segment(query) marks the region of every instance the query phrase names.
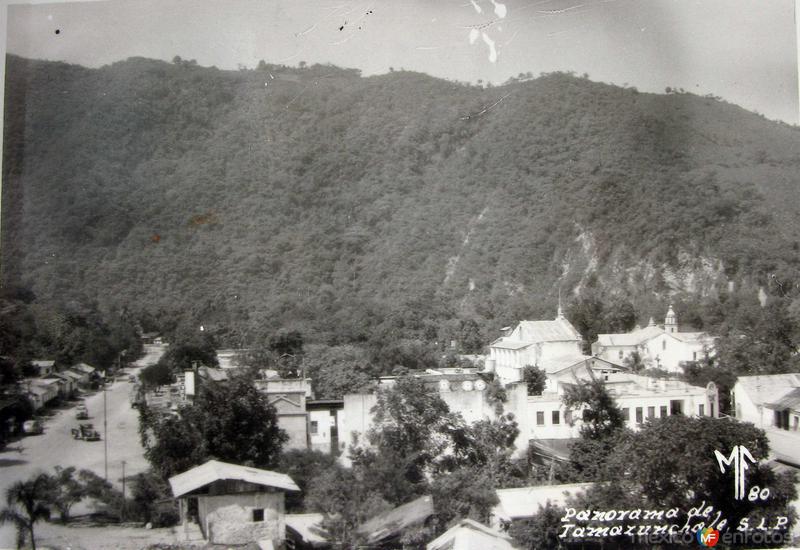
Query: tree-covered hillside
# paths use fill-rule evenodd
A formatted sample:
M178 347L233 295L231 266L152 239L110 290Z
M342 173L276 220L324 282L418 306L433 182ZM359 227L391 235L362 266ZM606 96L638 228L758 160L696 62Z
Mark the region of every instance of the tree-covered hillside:
M641 316L662 315L663 299L674 293L710 295L729 286L794 298L798 276L800 131L712 99L681 93L654 96L563 74L516 80L498 87L469 86L402 71L362 79L356 71L322 65L295 69L265 64L254 70L224 71L177 59L171 64L137 57L95 70L10 56L7 65L2 211L2 283L30 287L40 299L89 297L111 311L125 307L167 330L180 321L203 324L232 344L248 343L280 326L294 327L332 342L364 340L378 325L409 338L440 339L442 322L477 318L483 327L499 327L523 317L553 316L559 286L567 296L588 286L626 293Z

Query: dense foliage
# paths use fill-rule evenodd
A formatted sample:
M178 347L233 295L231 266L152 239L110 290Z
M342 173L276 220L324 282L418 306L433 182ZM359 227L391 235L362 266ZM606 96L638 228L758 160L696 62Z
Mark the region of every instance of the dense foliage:
M150 410L145 406L140 407L140 434L146 457L155 471L165 480L172 476L212 459L270 469L277 463L283 445L289 438L278 426L276 412L266 396L257 390L249 377L239 376L223 383L205 382L192 404L180 408L176 415L164 415Z
M502 327L520 319L553 316L558 289L617 288L635 305L639 320L663 315L665 294L674 290L713 296L730 282L753 296L760 285L770 295L796 299L800 224L796 219L799 130L766 120L734 106L689 94L653 95L559 74L487 88L454 83L403 71L362 79L357 72L323 65L293 69L265 63L255 70L224 71L181 60L171 64L137 57L97 69L10 57L7 68L2 235L4 284L28 284L43 299L91 292L104 310L126 306L149 326L168 334L182 326L203 326L230 347L265 342L280 327L299 330L311 341L337 344L408 339L448 345L455 340L464 352L478 351Z

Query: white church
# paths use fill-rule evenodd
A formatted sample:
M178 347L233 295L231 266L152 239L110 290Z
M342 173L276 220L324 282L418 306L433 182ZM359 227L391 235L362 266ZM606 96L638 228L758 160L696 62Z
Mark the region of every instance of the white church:
M683 373L681 363L701 360L714 355L714 338L703 332L680 332L677 317L670 304L663 325L656 325L651 317L648 327L634 329L631 333L613 334L599 334L596 342L592 343L592 352L594 356L617 363L623 364L634 352L638 352L642 362L646 368L655 368L674 373Z

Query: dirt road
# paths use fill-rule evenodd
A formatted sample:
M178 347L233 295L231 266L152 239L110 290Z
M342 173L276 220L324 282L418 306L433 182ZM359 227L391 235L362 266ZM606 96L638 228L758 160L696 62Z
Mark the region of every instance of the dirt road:
M25 437L9 445L0 455L0 496L4 505L5 490L15 481L25 479L39 471L51 472L56 465L90 469L103 477L105 473L105 450L107 442L108 462L108 480L118 487L122 485L122 461L125 460L125 477L147 470L147 465L139 439L137 410L131 408L129 399L132 385L126 378L107 385L105 394L106 414L104 423L104 392L100 391L86 397L85 402L91 419L79 421L75 419L75 406L60 410L45 422L45 430L43 435ZM90 442L73 439L69 431L80 422L91 422L101 435L101 441ZM146 355L137 362L136 367L127 370L134 373L144 366L155 363L164 351L162 347L146 346ZM9 525L0 527L0 548L14 548L15 539L13 528ZM73 513L81 513L81 508L77 505Z

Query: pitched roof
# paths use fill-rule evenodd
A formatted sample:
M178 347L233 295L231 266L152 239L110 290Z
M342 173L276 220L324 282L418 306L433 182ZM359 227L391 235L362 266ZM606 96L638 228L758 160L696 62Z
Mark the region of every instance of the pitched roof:
M423 522L434 513L432 498L428 496L423 496L372 518L358 527L357 532L367 535L367 544L373 544L400 534L403 530L411 526L417 525Z
M84 373L78 372L71 370L66 370L59 374L62 374L72 379L72 380L79 381L83 380L87 375Z
M582 336L565 317L559 317L554 320L522 321L515 327L509 336L499 338L492 343L490 347L515 350L524 348L537 343L582 341Z
M515 548L509 536L470 519L463 519L427 545L426 550L511 550Z
M565 317L560 317L553 320L527 321L521 321L515 331L519 330L518 340L535 343L544 342L569 341L582 341L582 336Z
M661 327L652 325L628 333L608 334L598 334L597 343L602 346L637 346L653 338L665 333Z
M529 346L533 344L532 342L525 342L514 340L509 340L505 338L500 338L491 344L491 347L514 350L524 348Z
M580 492L585 491L594 485L593 483L577 483L571 484L540 486L506 489L500 489L496 491L500 503L493 510L493 515L507 520L534 516L539 510L539 506L545 506L548 501L554 505L563 506L568 497L574 496Z
M776 401L800 386L800 373L790 373L786 374L763 375L749 376L738 376L737 383L745 391L752 402L757 405Z
M84 373L89 374L93 373L96 369L93 367L85 363L82 362L72 366L71 368Z
M32 359L31 364L37 367L52 367L56 361L52 360L33 360Z
M308 513L304 514L285 514L285 523L287 528L293 531L305 542L314 546L327 545L328 541L324 536L321 525L324 517L322 513Z
M288 475L270 471L222 462L213 459L203 464L168 479L173 493L176 498L196 490L219 480L234 480L291 491L299 491L300 489Z
M800 403L800 388L795 388L776 401L770 403L766 403L764 407L775 410L796 409Z

